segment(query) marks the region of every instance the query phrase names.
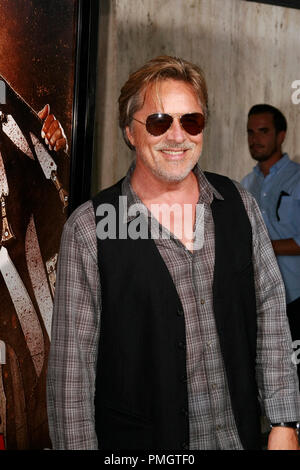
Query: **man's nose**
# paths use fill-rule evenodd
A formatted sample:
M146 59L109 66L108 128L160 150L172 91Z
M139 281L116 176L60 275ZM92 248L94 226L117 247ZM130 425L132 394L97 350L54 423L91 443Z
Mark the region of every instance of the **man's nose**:
M259 140L259 135L254 133L250 133L252 134L248 134L248 141L250 145L258 144L260 143Z
M172 140L178 143L183 142L186 140L186 134L181 125L178 117L175 117L168 131L167 132L167 136L166 136L168 140Z

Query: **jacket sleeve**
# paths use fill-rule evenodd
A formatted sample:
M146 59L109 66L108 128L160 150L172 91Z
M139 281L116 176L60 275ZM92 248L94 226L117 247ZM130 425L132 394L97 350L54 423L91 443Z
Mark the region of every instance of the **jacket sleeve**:
M256 294L257 312L257 343L256 376L261 400L265 414L270 422L297 421L300 417L300 401L297 371L294 358L295 358L288 320L286 313L286 302L284 286L273 249L261 214L255 199L245 190L239 187L252 227L253 237L253 262Z
M94 406L95 378L100 322L100 284L98 272L96 235L94 215L91 203L87 202L74 212L65 225L61 241L59 257L52 327L52 335L48 366L47 387L47 400L50 437L54 449L74 449L78 450L98 448L94 422Z

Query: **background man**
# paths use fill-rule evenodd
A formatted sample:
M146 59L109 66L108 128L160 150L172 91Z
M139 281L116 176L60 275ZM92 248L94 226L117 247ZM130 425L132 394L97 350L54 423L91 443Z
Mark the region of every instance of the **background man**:
M48 416L53 447L59 449L179 449L255 449L260 447L260 415L257 397L259 389L268 417L273 424L269 439L269 449L298 449L295 423L300 417L297 376L291 360L291 340L285 312L283 285L273 251L258 209L251 195L224 177L202 172L197 163L202 151L203 130L208 114L206 85L202 72L197 66L178 58L163 56L150 61L130 76L122 89L119 100L120 124L126 142L136 153L136 158L126 177L77 209L66 223L61 243L52 330L52 339L48 369ZM151 225L151 238L123 236L140 218L130 210L136 202L145 207L145 223L153 218L152 207L190 207L190 211L175 211L167 222L162 217L163 211L156 211L162 236L154 238ZM118 236L106 235L100 230L104 214L112 205L115 210ZM128 212L120 218L120 195L127 201ZM203 244L193 243L204 230ZM180 225L189 229L176 237ZM196 215L198 206L203 208L203 217Z
M287 311L293 340L300 340L300 165L290 160L288 155L282 152L282 145L286 136L287 126L286 118L279 110L272 106L265 104L252 106L249 112L247 128L249 148L252 158L258 162L251 173L242 180L242 185L252 193L259 205L267 228L284 282L286 293ZM298 364L298 377L300 369Z

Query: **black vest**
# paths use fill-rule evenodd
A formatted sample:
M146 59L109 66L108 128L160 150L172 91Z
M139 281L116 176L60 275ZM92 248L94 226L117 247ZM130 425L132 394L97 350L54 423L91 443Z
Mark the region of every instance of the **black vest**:
M184 312L171 276L152 239L98 239L98 259L101 287L102 314L96 382L95 407L96 430L100 449L167 449L178 450L189 449L189 431ZM214 199L211 206L215 227L215 259L213 291L214 315L227 377L233 411L240 439L245 449L260 449L260 428L258 394L255 377L256 343L256 312L254 279L252 261L252 232L250 223L239 193L234 184L226 177L206 172L206 177L223 196L225 200ZM122 181L99 193L93 200L95 214L99 204L108 203L114 206L117 214ZM96 225L102 217L96 215Z

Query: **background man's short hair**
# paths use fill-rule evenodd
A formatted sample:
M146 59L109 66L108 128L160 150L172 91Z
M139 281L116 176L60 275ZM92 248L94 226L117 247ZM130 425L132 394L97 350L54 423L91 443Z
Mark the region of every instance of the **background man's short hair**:
M248 118L252 115L254 115L266 113L272 114L274 122L274 126L277 133L288 130L287 129L287 121L285 117L282 112L278 109L271 105L265 104L258 104L253 106L250 110L248 114Z
M148 85L157 83L164 80L171 79L185 82L190 84L199 98L206 123L208 116L208 97L206 84L203 72L198 66L180 58L168 56L158 56L148 62L136 71L131 74L121 90L119 101L119 125L122 131L124 139L130 149L134 149L128 139L125 128L131 124L133 116L143 105L145 96L145 92Z

